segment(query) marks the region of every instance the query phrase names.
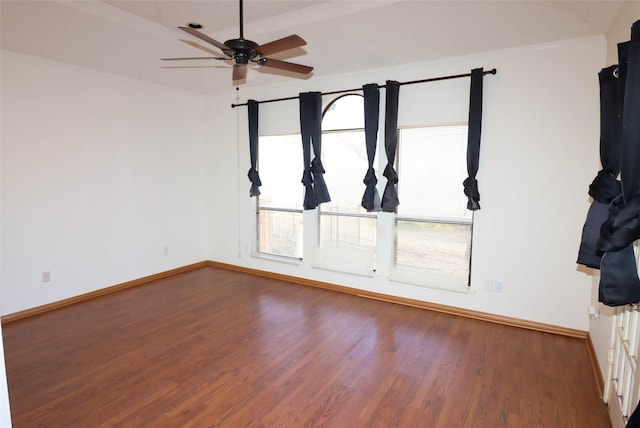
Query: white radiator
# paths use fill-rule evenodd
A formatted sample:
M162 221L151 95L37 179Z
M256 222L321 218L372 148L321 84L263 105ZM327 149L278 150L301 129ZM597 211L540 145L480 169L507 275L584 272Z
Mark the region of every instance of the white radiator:
M638 354L640 342L639 338L640 330L640 306L636 304L617 308L613 321L611 347L609 353L609 369L604 394L604 401L608 404L613 428L624 428L628 419L635 409L639 401L640 385L640 376L638 376Z
M611 342L608 358L608 373L603 398L608 405L613 428L625 428L628 419L636 408L640 399L640 376L638 372L638 356L640 344L640 303L616 308L616 312L613 318ZM636 262L640 267L640 258L639 241L633 243L636 257Z

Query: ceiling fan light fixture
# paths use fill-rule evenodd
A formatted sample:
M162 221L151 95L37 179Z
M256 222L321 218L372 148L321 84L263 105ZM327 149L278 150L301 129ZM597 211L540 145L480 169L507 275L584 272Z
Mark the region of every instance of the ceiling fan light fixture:
M244 52L238 52L235 57L236 63L236 65L247 65L251 56L248 55Z
M203 25L199 23L195 22L191 22L186 25L190 28L197 29L202 29L203 27Z

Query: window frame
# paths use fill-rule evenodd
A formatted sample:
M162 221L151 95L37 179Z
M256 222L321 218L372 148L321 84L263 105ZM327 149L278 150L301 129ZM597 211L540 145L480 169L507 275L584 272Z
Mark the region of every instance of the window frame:
M316 225L317 237L314 247L313 267L321 269L332 270L350 274L370 276L374 275L376 271L376 259L378 244L378 213L358 212L351 213L338 211L331 211L323 209L324 204L320 204L316 209ZM352 267L338 266L335 260L326 260L322 253L322 221L332 218L366 219L373 220L373 248L367 250L360 248L338 247L332 247L332 251L338 253L337 259L349 252L356 259L354 263L360 268ZM363 93L348 92L334 98L323 108L322 117L323 121L322 132L323 143L326 135L334 135L344 133L353 133L357 132L362 134L363 152L366 156L365 130L363 121L362 127L349 127L324 129L324 117L336 103L348 97L356 96L364 100ZM371 258L370 266L364 266L368 263L365 252L369 254ZM323 144L323 157L327 148ZM366 169L362 169L362 175L366 174ZM356 202L359 196L354 195ZM364 185L361 190L364 194Z
M472 263L473 259L473 244L475 213L471 211L470 219L466 219L428 215L415 215L394 213L391 255L389 270L389 276L392 281L412 284L434 289L441 289L449 291L471 292ZM427 224L438 224L469 227L469 254L467 262L467 273L463 287L452 276L450 281L446 280L439 284L435 283L430 283L429 279L419 278L420 274L426 274L430 269L417 266L408 266L398 265L398 222L408 222ZM400 161L400 153L403 148L401 134L403 130L457 126L465 126L468 134L468 122L456 122L451 123L405 126L398 126L398 151L395 162L395 167L401 179L403 166ZM398 193L400 201L402 201L402 184L400 179ZM460 192L463 192L461 180L460 185Z

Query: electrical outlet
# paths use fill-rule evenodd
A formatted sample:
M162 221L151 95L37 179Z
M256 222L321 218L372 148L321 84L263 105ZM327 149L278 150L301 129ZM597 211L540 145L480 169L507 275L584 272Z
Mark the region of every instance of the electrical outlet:
M498 293L503 293L504 289L504 282L501 280L496 280L495 283L495 291Z
M163 255L166 256L167 256L169 251L169 247L168 246L164 246L163 251Z
M50 276L50 272L49 271L45 271L43 272L42 273L42 282L45 283L50 282L51 278Z
M491 292L495 291L495 281L491 279L485 279L484 284L484 289L487 291L491 291Z

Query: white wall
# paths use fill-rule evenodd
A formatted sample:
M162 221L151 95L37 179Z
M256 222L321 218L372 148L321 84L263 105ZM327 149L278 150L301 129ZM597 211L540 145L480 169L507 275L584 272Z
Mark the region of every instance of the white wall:
M2 51L2 137L1 314L8 314L207 259L207 228L204 100L203 96L13 53ZM50 271L51 282L42 283L43 271Z
M613 317L615 309L603 305L598 302L598 286L600 278L598 270L589 269L589 273L592 278L592 289L591 304L598 309L600 316L598 319L591 320L589 324L589 333L595 348L602 375L606 378L608 367L608 355L611 339ZM606 66L618 63L617 44L629 40L631 25L640 18L640 2L626 2L606 36L607 42L607 61ZM594 178L597 171L594 171Z
M591 294L591 278L578 271L575 263L584 217L589 205L587 188L598 166L599 110L597 73L605 61L605 39L601 35L543 45L497 51L441 61L421 63L305 81L290 80L278 86L254 88L249 85L240 91L240 99L254 98L258 100L292 95L311 90L329 91L356 87L371 82L383 83L387 79L405 81L467 72L474 67L498 68L498 75L485 77L484 123L479 178L482 209L475 215L472 295L456 294L390 282L384 274L366 278L313 269L308 260L298 266L251 257L252 232L255 222L246 174L249 166L246 108L232 109L228 105L236 99L232 88L209 98L216 137L225 143L211 160L216 165L211 170L211 183L226 183L229 177L237 177L237 184L214 188L218 202L212 199L212 225L210 237L210 258L218 261L389 294L582 330L588 330L587 310ZM466 120L468 101L468 84L468 80L401 87L399 123L422 124ZM260 105L261 133L297 129L298 113L296 101ZM504 292L500 294L483 290L486 278L504 280ZM329 175L331 165L324 165Z

